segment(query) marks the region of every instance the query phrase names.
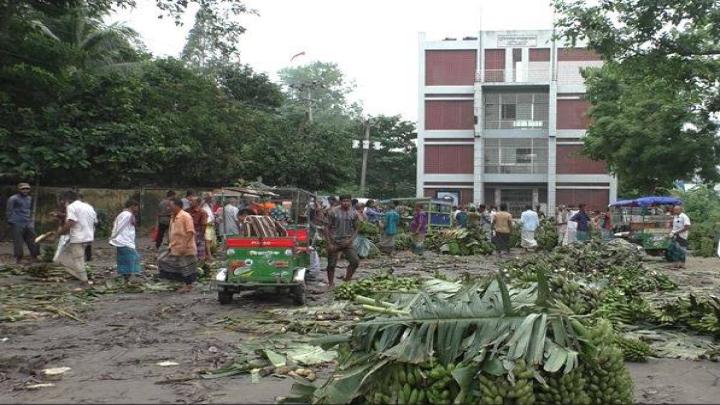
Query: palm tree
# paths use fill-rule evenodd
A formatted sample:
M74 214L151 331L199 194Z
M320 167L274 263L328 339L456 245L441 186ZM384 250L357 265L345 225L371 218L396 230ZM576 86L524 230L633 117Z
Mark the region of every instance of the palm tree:
M74 60L69 64L74 69L95 69L107 67L124 65L138 61L137 47L143 47L139 40L139 34L133 29L118 22L107 25L97 16L90 15L87 8L79 7L61 16L33 21L34 26L42 33L48 37L74 50Z

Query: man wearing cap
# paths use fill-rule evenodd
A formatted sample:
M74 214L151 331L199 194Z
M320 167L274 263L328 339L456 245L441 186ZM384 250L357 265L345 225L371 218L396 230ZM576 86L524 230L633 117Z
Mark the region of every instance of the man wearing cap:
M31 217L32 207L32 198L29 194L31 189L29 183L18 183L18 192L12 196L7 200L7 207L6 211L8 223L11 225L14 245L14 253L17 263L20 263L23 257L23 241L27 246L31 257L35 261L39 253L39 249L34 240L36 236L34 229L34 225Z

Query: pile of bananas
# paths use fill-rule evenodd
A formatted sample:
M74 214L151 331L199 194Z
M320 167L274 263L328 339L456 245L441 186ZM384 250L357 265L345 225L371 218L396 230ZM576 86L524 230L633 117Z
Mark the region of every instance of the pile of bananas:
M611 281L613 287L621 289L625 295L632 297L644 292L663 291L670 291L676 289L677 285L664 274L655 271L651 271L641 264L621 266L609 266L602 274Z
M412 235L409 233L402 232L404 233L398 233L395 238L395 250L411 250L413 243Z
M442 404L451 403L460 390L451 374L455 367L452 363L446 366L432 362L427 362L419 365L412 364L396 363L386 367L381 376L368 392L365 399L372 404Z
M655 355L654 351L647 343L637 339L626 338L621 336L616 336L615 342L621 350L625 361L634 362L646 362L648 358Z
M580 335L588 339L589 344L581 354L580 359L583 369L583 375L586 380L586 391L592 404L631 403L633 399L632 390L632 381L628 371L624 365L623 352L615 343L614 333L610 321L600 320L594 328L588 331L577 330Z
M668 325L673 325L682 328L688 328L701 333L710 335L720 338L720 298L713 296L699 296L691 293L686 296L677 297L670 301L656 303L655 319L659 322Z
M590 403L590 399L585 390L586 382L581 369L576 369L568 373L543 373L543 377L547 385L537 384L536 393L536 403L544 405L558 404L577 405L586 405Z
M523 361L517 363L513 369L515 380L514 384L509 381L506 376L495 377L484 374L480 374L478 378L478 382L480 397L479 403L491 405L503 405L507 404L526 405L530 405L535 403L534 384L534 369L526 367Z
M385 294L395 292L412 292L417 291L420 286L420 280L413 277L397 277L387 273L381 273L370 277L351 282L344 283L334 290L335 299L340 300L351 300L357 295L368 297L374 297L380 294Z
M562 276L551 278L549 283L553 298L569 307L576 314L582 315L591 313L597 309L603 298L603 291L599 288L581 284L575 281Z
M536 240L538 244L538 249L545 251L552 251L558 244L559 240L559 236L557 230L557 225L554 219L550 218L546 218L541 221L540 226L537 230L536 235Z
M358 231L359 234L366 237L375 243L379 242L380 231L377 225L366 221L360 221Z
M431 233L426 240L426 249L458 256L481 255L490 255L494 250L494 245L487 239L486 235L481 229L477 228L470 229L466 228L456 228L437 231Z
M602 275L613 267L624 268L635 270L642 267L642 256L635 246L625 241L618 239L607 243L595 242L582 243L556 247L548 254L528 256L516 259L511 263L513 267L521 268L531 265L539 265L554 270L558 269L573 274L584 274Z

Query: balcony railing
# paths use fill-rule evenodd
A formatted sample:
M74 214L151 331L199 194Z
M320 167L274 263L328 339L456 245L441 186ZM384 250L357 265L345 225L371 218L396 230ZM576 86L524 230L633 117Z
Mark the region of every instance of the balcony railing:
M548 129L548 122L545 120L486 120L484 123L484 129Z
M548 164L533 163L527 164L517 163L487 164L484 165L484 172L488 174L547 174Z
M525 66L519 65L518 69L485 69L483 78L482 72L476 72L476 82L495 83L542 83L550 81L550 75L549 64L544 65L535 65Z

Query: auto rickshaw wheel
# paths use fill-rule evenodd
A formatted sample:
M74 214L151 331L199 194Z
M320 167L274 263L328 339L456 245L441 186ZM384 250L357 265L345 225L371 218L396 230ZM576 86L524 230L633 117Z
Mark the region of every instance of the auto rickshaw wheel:
M306 301L305 285L299 285L292 288L291 292L293 299L294 304L299 305L305 305Z
M219 291L218 292L218 300L221 305L227 305L233 302L233 293L230 291L225 290L221 290Z

